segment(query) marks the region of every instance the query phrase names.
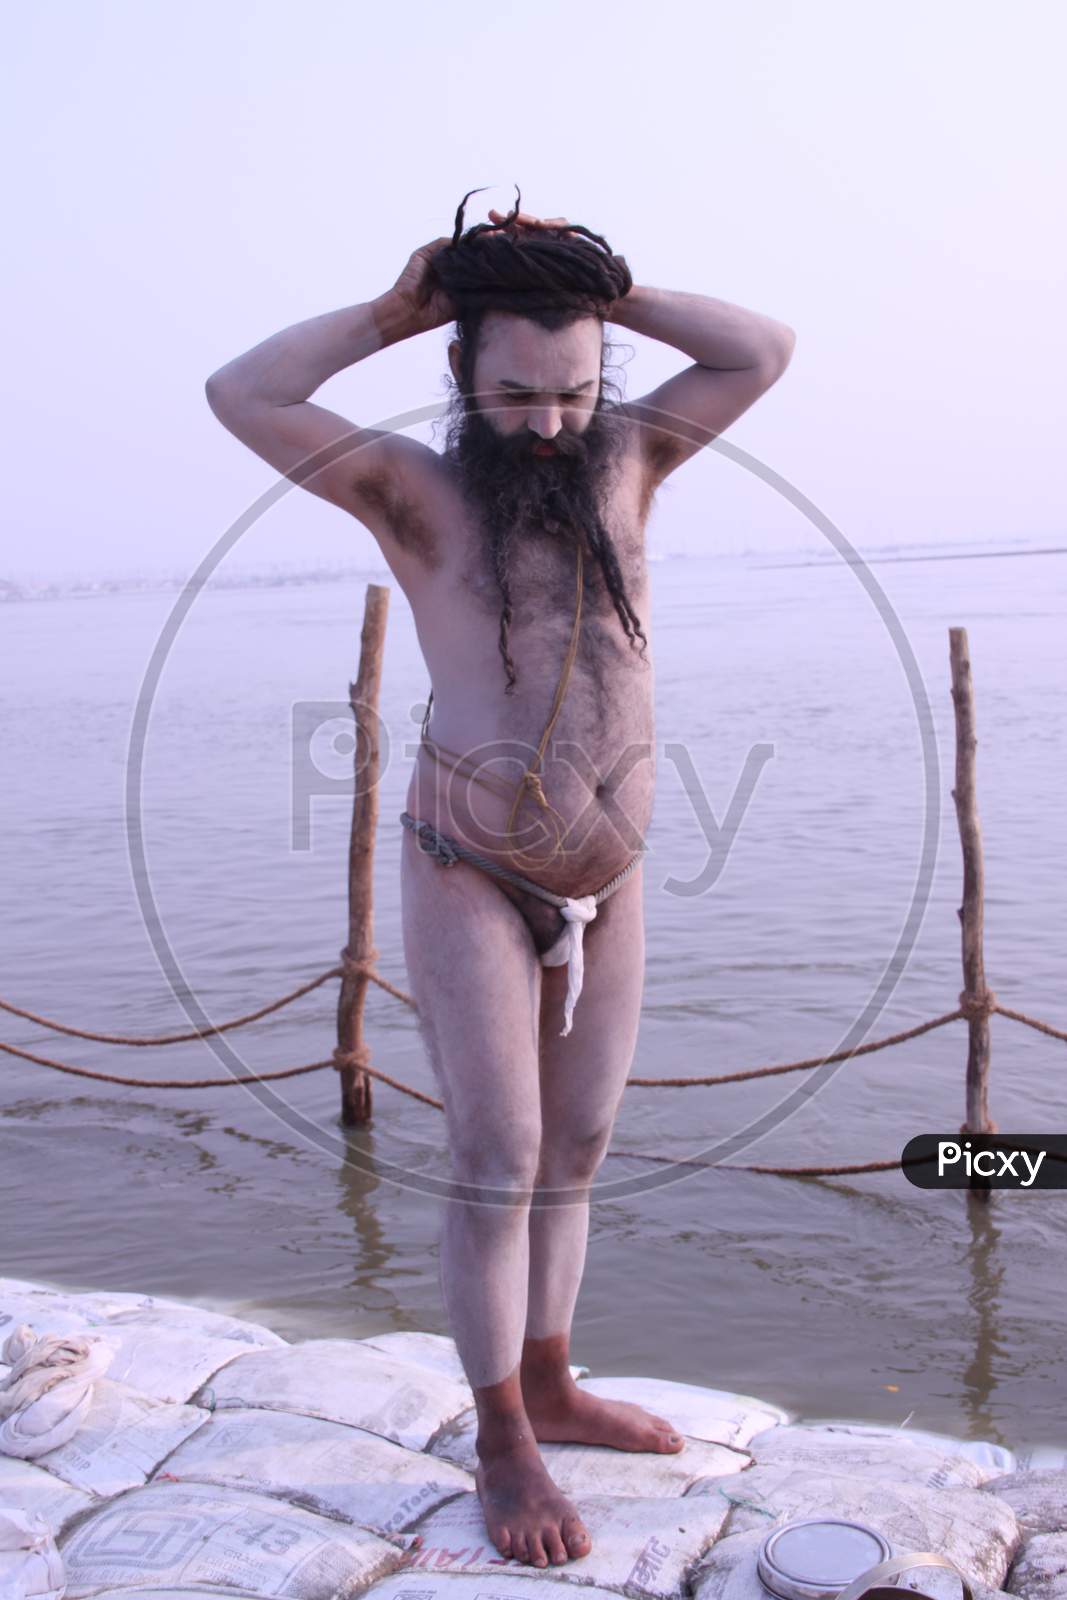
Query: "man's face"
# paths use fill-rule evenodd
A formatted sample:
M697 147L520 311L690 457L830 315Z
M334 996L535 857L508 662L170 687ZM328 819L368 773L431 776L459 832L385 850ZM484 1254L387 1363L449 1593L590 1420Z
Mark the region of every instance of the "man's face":
M520 316L495 311L486 316L481 327L474 368L474 391L478 408L495 432L518 445L525 442L534 456L548 458L566 446L567 435L582 435L589 425L599 396L603 341L602 326L596 317L585 317L558 330L548 330Z
M621 447L621 424L615 408L606 403L601 393L602 329L597 317L585 317L553 332L510 313L492 312L482 322L474 359L473 392L464 396L459 390L458 343L448 352L458 387L451 410L450 445L467 497L478 512L492 549L516 536L544 534L573 541L579 529L600 530L603 495Z

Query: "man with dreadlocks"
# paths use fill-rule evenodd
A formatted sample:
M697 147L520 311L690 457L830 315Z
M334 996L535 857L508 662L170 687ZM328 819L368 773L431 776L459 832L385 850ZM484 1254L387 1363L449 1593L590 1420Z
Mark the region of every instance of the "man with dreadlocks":
M406 804L401 879L405 954L422 1030L444 1103L453 1176L440 1239L441 1283L450 1323L477 1404L477 1485L489 1535L500 1553L540 1568L588 1554L592 1542L576 1508L548 1476L537 1441L580 1441L630 1451L677 1452L684 1442L667 1419L578 1388L569 1368L571 1325L586 1254L590 1186L606 1151L636 1044L644 970L641 855L653 794L653 689L643 528L661 481L730 424L778 379L792 355L793 332L781 322L707 296L635 285L625 260L588 228L513 210L464 230L465 196L452 235L417 249L391 289L373 300L286 328L222 368L206 385L212 410L237 437L287 476L347 511L371 530L411 605L432 688ZM388 345L449 323L453 391L443 452L388 431L359 429L308 399L329 377ZM607 322L667 343L691 363L640 401L625 402L607 378Z

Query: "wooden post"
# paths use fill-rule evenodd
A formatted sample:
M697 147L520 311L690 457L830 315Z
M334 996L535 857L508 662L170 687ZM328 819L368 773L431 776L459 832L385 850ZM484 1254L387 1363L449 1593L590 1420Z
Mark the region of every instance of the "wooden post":
M349 859L349 917L347 954L354 963L371 963L378 955L373 944L373 860L378 811L378 786L380 771L379 720L378 710L389 593L387 586L367 585L357 681L348 688L356 726L355 777ZM349 970L342 978L337 1017L338 1051L343 1058L364 1054L363 1012L368 980L365 974ZM342 1123L350 1126L368 1123L372 1113L371 1079L355 1060L340 1060Z
M988 1084L990 1061L989 1009L995 998L986 986L983 944L984 889L984 863L976 797L976 747L974 690L966 629L958 627L949 629L952 685L956 734L956 754L954 798L963 856L963 904L957 911L962 927L962 959L964 988L959 1000L967 1015L969 1038L966 1083L966 1119L960 1130L960 1134L984 1134L998 1131L989 1113ZM989 1189L973 1191L988 1199Z

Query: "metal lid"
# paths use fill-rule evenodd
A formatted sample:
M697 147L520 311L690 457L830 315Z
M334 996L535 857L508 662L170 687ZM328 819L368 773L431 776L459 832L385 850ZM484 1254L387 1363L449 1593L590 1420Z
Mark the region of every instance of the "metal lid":
M892 1555L891 1546L879 1533L864 1524L843 1519L823 1518L804 1518L785 1523L772 1530L761 1543L757 1558L757 1574L765 1589L781 1600L834 1600L855 1578Z

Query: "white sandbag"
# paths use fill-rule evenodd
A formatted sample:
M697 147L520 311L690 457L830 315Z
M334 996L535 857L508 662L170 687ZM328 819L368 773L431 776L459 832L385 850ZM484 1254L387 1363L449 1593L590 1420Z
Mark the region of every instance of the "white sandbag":
M142 1293L117 1291L92 1291L78 1294L75 1298L78 1305L95 1321L103 1321L127 1310L150 1309L157 1306L178 1304L162 1298Z
M914 1434L904 1429L858 1431L852 1427L829 1424L792 1424L772 1429L752 1439L749 1449L757 1465L788 1465L792 1467L913 1483L932 1488L956 1487L977 1488L995 1471L955 1449L956 1440L943 1447L929 1435Z
M691 1575L691 1600L769 1600L768 1591L764 1589L757 1573L757 1558L759 1546L773 1522L768 1517L767 1526L721 1538L709 1549Z
M0 1278L0 1342L17 1322L27 1322L39 1333L51 1332L64 1333L94 1329L115 1315L132 1310L148 1310L173 1304L151 1296L122 1292L102 1293L98 1292L74 1293L23 1280Z
M164 1463L163 1476L183 1483L195 1481L273 1495L321 1514L347 1519L388 1537L407 1531L416 1520L458 1493L474 1489L470 1475L451 1464L402 1447L363 1429L293 1413L250 1410L216 1412L211 1421Z
M557 1578L566 1568L537 1569L527 1566L520 1575L514 1565L501 1562L494 1573L491 1586L487 1586L484 1576L419 1570L416 1588L403 1570L374 1584L366 1593L362 1600L413 1600L416 1594L419 1600L560 1600L563 1595ZM614 1592L583 1583L581 1600L619 1600Z
M682 1450L674 1453L628 1452L611 1448L573 1443L541 1443L538 1447L551 1476L561 1490L572 1497L592 1495L647 1498L683 1496L694 1482L743 1470L750 1460L744 1453L698 1439L686 1438Z
M933 1489L885 1480L834 1474L781 1465L757 1465L731 1478L697 1482L685 1500L705 1495L732 1506L726 1531L731 1536L797 1518L816 1516L861 1521L882 1534L896 1550L929 1550L946 1556L970 1581L1000 1588L1022 1538L1012 1507L980 1489Z
M568 1494L599 1494L641 1497L680 1496L699 1478L736 1474L751 1463L748 1454L702 1440L687 1438L681 1451L672 1453L634 1452L576 1443L541 1442L538 1449L559 1489ZM472 1408L447 1425L433 1439L426 1454L454 1463L472 1474L479 1463L476 1450L477 1414Z
M425 1332L400 1330L367 1337L359 1342L393 1355L400 1359L415 1365L420 1365L462 1383L466 1383L466 1377L454 1340L449 1336ZM570 1366L569 1371L575 1379L587 1375L590 1368L582 1366Z
M185 1403L221 1368L228 1363L245 1359L253 1350L247 1345L198 1333L151 1326L103 1324L95 1330L95 1336L107 1342L116 1352L108 1376L158 1400L171 1403Z
M127 1326L162 1328L182 1333L200 1334L258 1348L285 1346L287 1342L269 1328L224 1314L212 1312L193 1306L156 1304L120 1310L106 1319L106 1327Z
M415 1331L395 1331L367 1337L358 1341L362 1345L375 1349L412 1365L423 1367L460 1384L466 1384L466 1377L454 1342L449 1336Z
M907 1434L915 1441L933 1448L939 1448L973 1461L990 1475L1009 1473L1016 1468L1017 1462L1013 1452L1008 1448L989 1441L975 1440L961 1440L949 1435L922 1430L907 1428ZM888 1430L849 1423L847 1428L854 1433L883 1434Z
M0 1285L0 1344L21 1324L27 1324L39 1334L51 1333L68 1334L86 1332L95 1320L84 1306L79 1305L76 1299L54 1291L31 1288L5 1290Z
M1038 1470L1020 1472L988 1480L984 1486L985 1490L1010 1504L1024 1533L1031 1535L1067 1531L1067 1470Z
M135 1491L85 1517L59 1542L68 1575L67 1600L77 1600L105 1589L156 1586L186 1588L204 1586L290 1600L340 1600L396 1568L403 1556L402 1548L354 1526L323 1518L270 1498L213 1487L159 1483Z
M1013 1595L1022 1596L1024 1600L1067 1600L1067 1533L1051 1533L1033 1536L1025 1545L1005 1586Z
M37 1464L67 1482L103 1498L143 1484L160 1463L209 1420L209 1414L200 1408L159 1401L105 1377L96 1382L87 1412L72 1440L36 1458Z
M56 1548L49 1525L40 1517L13 1507L0 1505L0 1595L6 1600L60 1600L65 1588L64 1563Z
M1018 1464L1011 1450L991 1442L958 1439L952 1436L919 1429L857 1423L843 1419L807 1423L808 1428L833 1435L844 1443L850 1437L860 1440L882 1441L903 1438L923 1448L939 1452L943 1455L970 1461L982 1469L982 1478L1013 1472ZM761 1441L757 1438L752 1440L752 1453L758 1457Z
M692 1600L768 1600L768 1591L763 1587L757 1572L758 1551L768 1529L761 1528L718 1540L702 1559L691 1579ZM938 1600L961 1600L960 1577L946 1569L923 1567L892 1580L897 1588L915 1590ZM973 1600L1005 1600L1005 1592L977 1582L971 1581Z
M317 1340L273 1350L249 1353L217 1375L203 1399L222 1409L262 1408L303 1413L367 1429L410 1449L421 1450L440 1427L470 1405L471 1397L467 1386L410 1363L402 1362L359 1341Z
M38 1334L27 1324L20 1324L8 1335L1 1352L10 1369L0 1386L0 1453L30 1460L66 1443L78 1431L89 1408L95 1382L110 1367L114 1353L106 1343L84 1334Z
M174 1403L185 1402L222 1365L241 1356L253 1347L246 1339L224 1338L177 1325L165 1325L165 1307L139 1306L135 1319L128 1323L122 1311L113 1322L96 1312L91 1305L48 1291L0 1301L0 1342L23 1322L39 1333L92 1333L94 1339L103 1339L116 1352L108 1375L157 1399ZM152 1323L152 1310L161 1311L164 1321ZM265 1329L266 1343L278 1338ZM222 1323L235 1329L234 1319L222 1319ZM139 1320L143 1313L149 1320Z
M32 1296L41 1300L50 1299L78 1307L82 1314L95 1319L132 1306L155 1303L149 1295L118 1292L107 1293L95 1292L82 1293L63 1289L39 1282L0 1276L0 1307L7 1296Z
M53 1476L34 1463L0 1455L0 1503L39 1515L53 1530L57 1530L74 1516L92 1504L92 1496Z
M675 1424L679 1433L744 1451L753 1436L790 1420L789 1414L774 1404L745 1395L668 1380L640 1377L605 1377L582 1380L581 1387L594 1395L633 1402Z
M490 1541L478 1496L470 1493L453 1500L417 1525L423 1543L407 1555L403 1569L411 1578L409 1594L420 1589L422 1573L451 1572L493 1574L552 1572L556 1579L622 1592L636 1600L677 1600L684 1591L686 1575L718 1534L728 1508L707 1498L639 1498L579 1495L573 1502L591 1536L590 1554L553 1568L535 1569L513 1558L504 1560Z

